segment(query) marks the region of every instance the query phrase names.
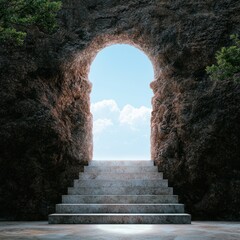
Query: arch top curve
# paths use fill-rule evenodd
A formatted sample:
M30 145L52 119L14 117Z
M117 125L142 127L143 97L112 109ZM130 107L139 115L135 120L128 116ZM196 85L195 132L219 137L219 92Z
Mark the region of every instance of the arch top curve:
M91 78L93 71L101 65L101 70L104 66L108 67L104 70L108 72L110 66L110 69L115 67L115 65L117 66L115 70L118 73L118 69L127 74L134 72L138 73L142 72L142 74L148 72L149 75L146 77L150 83L154 78L154 68L152 62L149 58L145 53L145 52L138 48L134 46L129 44L121 43L122 44L116 43L118 44L112 44L105 47L98 51L95 57L91 63L91 69L88 76L91 83L93 79ZM146 71L141 71L145 69Z
M148 44L146 40L142 37L135 37L131 35L126 34L114 35L108 34L104 34L95 37L88 43L86 44L85 48L81 50L77 50L73 51L72 58L67 67L68 70L72 70L76 74L87 81L88 81L88 75L90 71L90 67L93 61L99 52L105 48L113 45L120 44L126 44L136 48L144 53L148 58L152 64L154 73L154 77L153 82L159 78L162 73L162 69L167 65L164 61L164 58L161 58L150 44Z

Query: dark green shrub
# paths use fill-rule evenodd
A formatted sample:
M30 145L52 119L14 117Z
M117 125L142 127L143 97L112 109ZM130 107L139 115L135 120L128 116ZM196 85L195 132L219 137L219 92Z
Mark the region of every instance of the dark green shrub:
M236 82L240 82L240 41L238 37L238 35L231 35L230 39L232 39L234 43L232 46L220 48L222 49L216 53L216 57L217 63L216 65L208 66L206 70L212 80L219 80L232 79Z
M45 32L50 33L56 28L56 13L60 10L61 6L61 1L59 0L54 1L50 0L0 0L0 42L4 42L11 43L18 45L22 45L26 36L28 27L33 26L38 27L41 31Z

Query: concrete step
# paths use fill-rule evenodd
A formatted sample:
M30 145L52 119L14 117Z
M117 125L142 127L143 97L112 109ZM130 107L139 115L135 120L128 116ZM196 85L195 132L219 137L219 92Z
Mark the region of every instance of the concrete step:
M182 204L57 204L56 207L56 213L184 213L184 205Z
M108 160L104 161L100 160L98 161L94 160L89 162L89 166L154 166L154 162L151 160L126 160L106 161Z
M158 167L156 166L85 166L84 168L84 172L89 173L89 172L100 173L143 173L145 174L147 172L158 172Z
M188 214L146 214L140 213L142 214L55 214L49 215L49 223L52 224L110 224L166 224L191 224L191 216Z
M104 203L108 204L115 203L178 203L178 196L176 195L63 195L62 198L62 202L65 203Z
M78 195L124 195L128 194L133 195L166 195L173 194L173 189L168 187L169 188L149 187L119 187L117 188L107 187L101 186L103 187L84 187L72 188L68 188L68 194L73 195L75 194Z
M162 179L157 181L155 180L74 180L74 186L75 188L82 187L103 187L101 186L114 188L125 187L168 187L168 180L162 180Z
M105 180L109 179L114 180L131 180L135 179L148 180L156 180L163 179L163 173L159 172L147 172L143 174L144 173L107 173L107 174L104 172L83 172L79 174L79 178L80 180L91 179Z
M70 224L74 223L81 224L137 224L141 223L146 224L178 224L182 224L191 223L191 216L184 213L184 204L178 204L178 196L173 195L173 189L168 186L168 181L163 179L163 174L158 172L158 168L154 166L153 161L91 161L88 166L84 167L84 173L79 173L79 179L74 181L74 187L68 189L68 195L62 196L62 204L56 205L56 214L49 215L49 223L65 223Z

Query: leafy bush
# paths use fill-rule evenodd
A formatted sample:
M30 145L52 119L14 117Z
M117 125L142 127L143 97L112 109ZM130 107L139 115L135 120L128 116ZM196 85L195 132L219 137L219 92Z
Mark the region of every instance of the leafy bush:
M31 26L35 26L39 28L43 32L51 33L57 26L56 21L56 13L60 10L61 6L60 0L53 1L51 0L0 0L0 42L5 42L12 43L18 45L22 45L26 36L27 32L27 28Z
M217 51L216 56L217 63L216 65L208 66L206 70L212 80L219 80L232 79L236 82L240 82L240 41L238 37L238 35L232 35L230 37L232 41L233 40L234 44L232 46L228 47L224 47L219 51Z

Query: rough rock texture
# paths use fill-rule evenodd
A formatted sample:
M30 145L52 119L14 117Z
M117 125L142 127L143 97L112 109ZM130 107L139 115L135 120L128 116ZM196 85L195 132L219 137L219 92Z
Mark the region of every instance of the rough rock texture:
M63 81L63 74L58 68L57 64L50 51L55 51L50 44L43 39L29 39L28 44L34 43L33 47L18 52L14 52L8 49L2 50L0 93L1 98L0 107L0 208L1 216L14 219L45 219L49 213L54 211L54 202L60 202L60 193L66 193L68 187L91 158L91 115L89 109L89 99L88 94L90 90L89 86L83 82L77 86L73 83Z
M194 95L184 94L180 94L171 104L164 102L158 109L155 122L158 129L154 132L155 136L154 140L159 146L156 152L156 163L159 167L159 170L164 172L170 183L174 188L176 194L180 194L180 201L186 204L187 208L193 215L194 219L215 220L239 220L240 206L239 208L240 190L240 130L239 126L240 122L240 86L231 82L226 82L218 83L208 87L208 83L202 81L203 85L199 84L192 88ZM162 122L157 124L159 116ZM167 108L163 114L162 108Z
M240 171L239 128L240 112L239 85L226 82L215 84L206 79L204 68L213 61L215 51L224 45L229 44L229 35L239 31L240 15L240 2L236 0L203 1L183 0L174 1L144 0L64 0L62 10L59 15L60 29L54 36L47 36L35 29L30 30L26 44L21 50L5 46L0 47L0 158L0 212L2 217L11 217L21 219L38 219L46 217L67 187L92 157L92 120L89 107L91 84L88 80L89 67L97 52L108 45L116 43L127 43L139 48L147 54L152 62L155 70L155 80L151 85L155 95L153 99L152 128L152 157L169 180L193 217L200 219L239 219L240 207Z

